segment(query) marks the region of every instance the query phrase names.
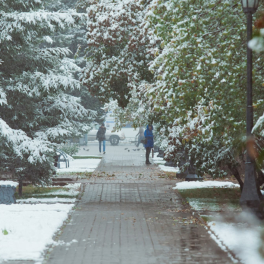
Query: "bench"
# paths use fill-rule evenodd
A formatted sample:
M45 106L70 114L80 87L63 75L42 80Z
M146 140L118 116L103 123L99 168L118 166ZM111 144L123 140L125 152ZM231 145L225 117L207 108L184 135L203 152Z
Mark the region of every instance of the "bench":
M16 190L16 185L17 187L18 183L10 181L0 181L0 204L11 204L16 203L16 200L14 195Z
M65 163L65 167L68 168L69 166L69 159L67 155L64 151L57 149L57 154L55 162L54 166L55 164L55 168L56 167L60 169L61 167L60 163L63 162Z

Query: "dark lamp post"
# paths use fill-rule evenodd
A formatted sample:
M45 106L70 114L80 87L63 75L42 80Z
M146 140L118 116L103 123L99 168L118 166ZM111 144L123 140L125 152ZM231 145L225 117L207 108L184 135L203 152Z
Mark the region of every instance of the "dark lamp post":
M240 204L243 209L250 210L254 211L257 215L261 215L260 208L260 199L258 194L257 189L255 174L254 158L249 155L249 149L247 149L247 152L245 168L245 178L244 185L240 199ZM246 121L247 141L252 137L253 119L252 96L252 50L247 46L247 108ZM256 12L257 8L258 8L259 0L241 0L242 5L244 13L247 15L247 44L252 38L252 14ZM247 148L250 148L249 144L247 144Z
M242 5L244 13L251 13L251 14L255 13L258 8L259 2L259 0L241 0Z

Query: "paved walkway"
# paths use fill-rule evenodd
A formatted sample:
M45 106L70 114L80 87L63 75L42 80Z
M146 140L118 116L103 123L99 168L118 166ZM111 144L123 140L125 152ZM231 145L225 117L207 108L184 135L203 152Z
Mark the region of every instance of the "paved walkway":
M91 178L83 182L85 188L82 198L71 216L69 221L63 228L57 239L61 244L51 249L44 264L165 264L219 263L233 263L227 255L217 245L210 237L200 221L194 217L187 206L185 207L181 199L172 188L176 182L172 180L165 180L159 176L163 173L154 165L146 166L144 162L144 151L120 145L115 147L109 147L100 165Z

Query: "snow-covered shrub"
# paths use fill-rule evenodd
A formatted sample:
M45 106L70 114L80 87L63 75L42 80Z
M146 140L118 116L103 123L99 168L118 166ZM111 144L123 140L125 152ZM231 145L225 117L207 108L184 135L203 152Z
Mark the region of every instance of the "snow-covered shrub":
M87 86L92 95L96 96L103 102L109 103L110 99L117 100L119 106L123 108L127 105L132 97L132 92L145 82L151 82L153 77L152 73L148 69L148 63L152 60L152 55L147 51L157 45L155 39L151 39L151 35L143 23L146 10L146 6L142 4L140 0L122 1L108 0L98 1L94 0L88 2L87 13L88 13L87 32L87 47L86 51L87 65L83 72L82 81L85 86Z
M153 51L156 56L149 68L154 74L156 81L149 85L145 93L151 103L150 113L155 113L156 117L155 122L164 122L168 128L159 131L164 134L168 130L167 139L163 140L162 146L166 147L165 158L177 162L180 157L177 153L194 158L199 173L207 173L215 177L223 176L230 173L236 176L239 181L241 172L240 165L243 160L243 151L240 147L242 138L245 134L246 108L246 19L239 0L232 1L176 0L165 1L161 0L152 0L146 18L147 26L152 29L156 37L162 39L160 47ZM255 120L262 115L264 95L262 91L263 75L263 57L255 56L253 64L254 82L254 89L253 98Z

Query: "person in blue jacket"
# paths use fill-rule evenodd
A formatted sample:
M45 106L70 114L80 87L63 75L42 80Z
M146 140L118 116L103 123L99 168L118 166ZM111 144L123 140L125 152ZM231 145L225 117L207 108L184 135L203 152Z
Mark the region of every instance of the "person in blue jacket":
M151 125L147 125L147 127L144 133L145 139L145 143L144 147L146 148L146 164L151 164L149 160L149 156L152 148L153 148L154 144L153 136L152 129L153 131L153 126Z

